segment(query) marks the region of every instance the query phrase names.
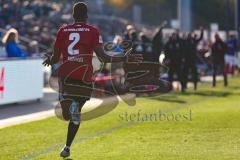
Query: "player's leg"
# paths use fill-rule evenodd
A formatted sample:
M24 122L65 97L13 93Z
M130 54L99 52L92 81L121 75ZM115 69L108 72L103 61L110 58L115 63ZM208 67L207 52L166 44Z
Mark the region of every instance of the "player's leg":
M169 67L168 77L168 81L172 84L173 80L173 76L174 72L173 74L174 70L173 65L171 63Z
M230 65L231 69L231 73L233 77L235 73L235 56L231 56Z
M223 63L224 64L220 64L220 68L222 73L223 73L224 82L224 86L228 86L228 84L227 73L224 69L225 64Z
M191 71L192 69L192 77L194 84L194 90L197 90L198 74L196 64L194 64L196 63L192 64Z
M213 87L217 86L216 85L216 80L217 68L217 64L215 62L213 65Z
M189 67L188 63L186 63L182 66L185 66L183 68L182 77L183 85L183 89L187 89L188 78L189 72Z
M73 101L70 108L70 112L71 118L68 127L67 138L65 147L62 150L60 154L60 156L65 158L66 157L70 156L70 148L78 130L80 125L80 116L81 110L86 101L86 100L79 101L73 100Z
M77 132L80 125L80 119L81 121L80 116L81 110L83 106L86 102L86 100L81 100L83 101L74 101L72 104L71 109L70 113L71 111L71 119L69 123L68 130L66 145L66 146L70 147Z
M181 85L181 92L185 92L186 88L186 84L184 80L184 78L183 71L184 73L182 66L181 68L182 64L181 63L177 64L174 68L175 68L175 73L177 74L177 78Z

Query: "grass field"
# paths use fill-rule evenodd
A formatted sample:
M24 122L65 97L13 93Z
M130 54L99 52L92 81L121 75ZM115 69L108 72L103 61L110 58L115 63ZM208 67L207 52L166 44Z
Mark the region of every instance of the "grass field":
M96 119L82 123L81 127L72 148L71 159L78 160L236 160L240 159L240 83L239 78L230 79L230 86L226 88L220 82L217 88L212 89L211 84L201 84L198 91L195 92L190 89L186 94L175 93L153 98L138 98L136 107L129 107L125 104L121 103L116 109L108 114ZM43 120L11 127L0 130L0 143L1 149L0 160L24 159L43 160L59 160L59 152L65 141L67 123L54 117ZM142 122L134 121L123 119L126 113L132 113L137 115L139 111L142 115L148 114L157 113L160 111L169 117L173 115L178 118L181 116L180 120L174 119L165 120L163 119L156 121L154 119Z

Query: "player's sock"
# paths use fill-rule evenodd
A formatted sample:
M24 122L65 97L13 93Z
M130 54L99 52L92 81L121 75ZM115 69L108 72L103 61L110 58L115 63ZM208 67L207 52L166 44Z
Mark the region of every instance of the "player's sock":
M74 124L73 122L69 122L68 129L67 139L66 146L68 146L70 149L70 147L77 132L79 128L80 124L78 125Z

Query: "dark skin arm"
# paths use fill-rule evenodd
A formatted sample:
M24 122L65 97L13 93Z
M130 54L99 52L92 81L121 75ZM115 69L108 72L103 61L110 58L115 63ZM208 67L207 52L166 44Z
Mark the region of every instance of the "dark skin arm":
M102 63L106 63L123 62L135 62L137 63L142 62L143 58L142 55L138 54L131 54L132 50L133 49L130 49L126 52L124 56L110 56L106 54L102 46L101 46L94 48L94 50L97 56Z
M54 48L53 55L51 55L45 54L46 58L47 57L44 61L43 64L44 66L48 66L58 63L60 60L61 54L60 49L56 48Z
M197 39L196 40L197 43L201 41L203 39L204 31L203 27L200 27L201 33L199 38Z
M160 43L162 42L158 42L162 40L162 32L163 28L167 25L167 23L165 20L160 26L157 33L155 35L153 39L153 41L155 41L156 43Z
M143 59L142 55L138 54L134 54L134 55L131 54L132 50L133 49L128 50L125 54L124 56L110 56L106 54L102 46L98 46L100 47L96 47L94 50L100 61L104 63L124 62L133 62L137 63L142 62ZM61 54L60 49L55 48L52 56L48 55L44 55L47 57L44 61L43 64L45 66L49 66L57 63L61 60L60 59Z

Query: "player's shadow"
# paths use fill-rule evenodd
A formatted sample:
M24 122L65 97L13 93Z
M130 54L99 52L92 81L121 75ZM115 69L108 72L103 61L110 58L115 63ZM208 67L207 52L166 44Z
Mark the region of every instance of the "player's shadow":
M173 95L168 95L170 96L163 96L151 98L153 100L155 100L163 102L177 103L181 104L188 103L185 101L180 99L179 100L177 96Z
M226 91L200 91L196 92L187 92L182 95L190 96L188 95L193 95L207 97L227 97L234 94L234 93Z
M74 160L71 158L64 158L64 160Z
M230 86L227 88L235 90L239 90L240 88L239 86Z

